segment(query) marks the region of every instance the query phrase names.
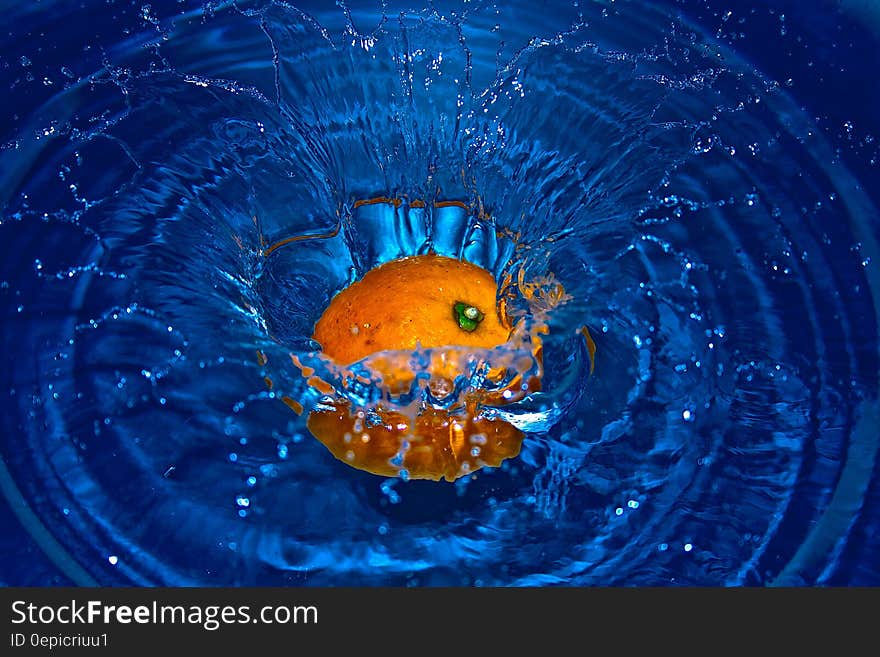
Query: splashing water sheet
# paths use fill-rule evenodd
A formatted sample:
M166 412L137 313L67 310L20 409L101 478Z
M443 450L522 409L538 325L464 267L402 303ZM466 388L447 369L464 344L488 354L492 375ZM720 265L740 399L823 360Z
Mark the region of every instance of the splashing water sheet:
M540 2L201 2L16 3L2 13L0 84L6 95L0 139L1 491L2 584L407 586L662 585L880 585L880 478L878 474L878 120L876 11L869 3L707 2L600 1ZM474 263L495 276L510 311L536 342L456 355L469 372L442 396L417 373L432 350L408 352L414 385L389 402L399 409L426 399L440 409L486 381L484 361L542 384L480 411L523 432L518 455L438 482L364 472L336 458L309 432L308 417L339 398L365 407L383 393L360 364L340 370L311 336L333 296L384 262L431 253ZM482 317L462 304L457 318L470 331ZM509 376L490 380L499 392L512 383Z

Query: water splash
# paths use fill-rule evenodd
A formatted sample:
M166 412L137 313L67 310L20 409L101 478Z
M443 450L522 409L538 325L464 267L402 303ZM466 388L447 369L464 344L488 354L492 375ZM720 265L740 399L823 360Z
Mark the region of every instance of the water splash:
M85 53L78 67L66 61L67 74L26 43L10 43L11 63L1 79L22 105L3 136L0 300L4 316L4 463L37 520L53 538L51 554L105 583L506 584L718 584L833 581L844 551L859 543L874 475L876 443L865 427L877 394L876 206L839 153L844 147L868 163L877 153L866 127L839 127L840 142L799 107L786 80L773 80L737 55L729 41L654 3L561 5L556 13L525 3L499 9L483 2L416 10L353 3L323 11L276 1L149 9L132 20L111 12L96 18L95 39L62 29L72 10L59 8L42 28ZM554 310L544 345L544 390L516 407L485 409L527 431L519 458L446 487L415 481L385 482L335 463L279 398L320 404L289 358L316 352L311 329L332 295L381 261L428 248L479 263L502 279L533 281L551 271L572 299ZM427 203L456 198L474 213L436 212L428 219L361 227L353 204L377 196ZM595 376L585 382L584 323L597 341ZM331 235L301 242L266 252L285 237ZM38 19L22 8L22 25Z

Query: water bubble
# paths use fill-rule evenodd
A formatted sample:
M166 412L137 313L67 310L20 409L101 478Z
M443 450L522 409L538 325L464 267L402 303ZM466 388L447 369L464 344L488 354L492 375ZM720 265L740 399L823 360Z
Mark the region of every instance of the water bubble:
M393 487L398 480L390 479L384 481L380 486L380 490L386 497L391 504L396 504L400 502L400 495L395 491Z

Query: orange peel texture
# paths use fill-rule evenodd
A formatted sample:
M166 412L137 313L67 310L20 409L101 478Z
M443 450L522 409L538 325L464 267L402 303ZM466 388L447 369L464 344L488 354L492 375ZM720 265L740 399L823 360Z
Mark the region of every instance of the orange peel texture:
M429 385L453 381L462 368L467 349L490 349L507 343L513 329L498 302L498 286L491 273L476 265L440 255L430 254L399 258L376 267L334 297L315 326L313 339L320 344L325 355L341 366L348 366L376 353L368 362L387 391L399 391L411 385L414 375L402 359L389 358L376 352L457 346L466 348L432 351ZM475 391L446 411L427 406L412 414L376 406L367 423L367 409L356 409L347 401L334 402L332 410L313 410L307 421L308 429L335 457L356 468L383 476L397 476L405 469L408 478L452 481L486 466L499 466L503 460L519 455L523 433L505 421L483 417L475 412L478 400L500 401L500 392ZM531 379L527 388L537 389L539 381ZM520 376L511 385L521 386ZM540 359L540 345L533 354Z
M504 344L509 337L510 327L503 323L497 312L497 284L489 272L473 264L442 256L432 254L407 257L385 263L366 273L363 278L343 290L334 297L316 324L313 338L320 343L325 354L340 363L350 364L378 351L441 347L450 345L489 348ZM462 329L455 318L454 305L459 302L475 307L484 314L484 319L471 331Z

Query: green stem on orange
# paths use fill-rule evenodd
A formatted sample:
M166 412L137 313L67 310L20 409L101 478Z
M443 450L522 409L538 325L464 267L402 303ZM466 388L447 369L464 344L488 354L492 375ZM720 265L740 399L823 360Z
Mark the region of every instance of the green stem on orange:
M457 301L453 307L453 315L461 329L469 332L473 332L484 318L484 314L476 307L461 301Z

